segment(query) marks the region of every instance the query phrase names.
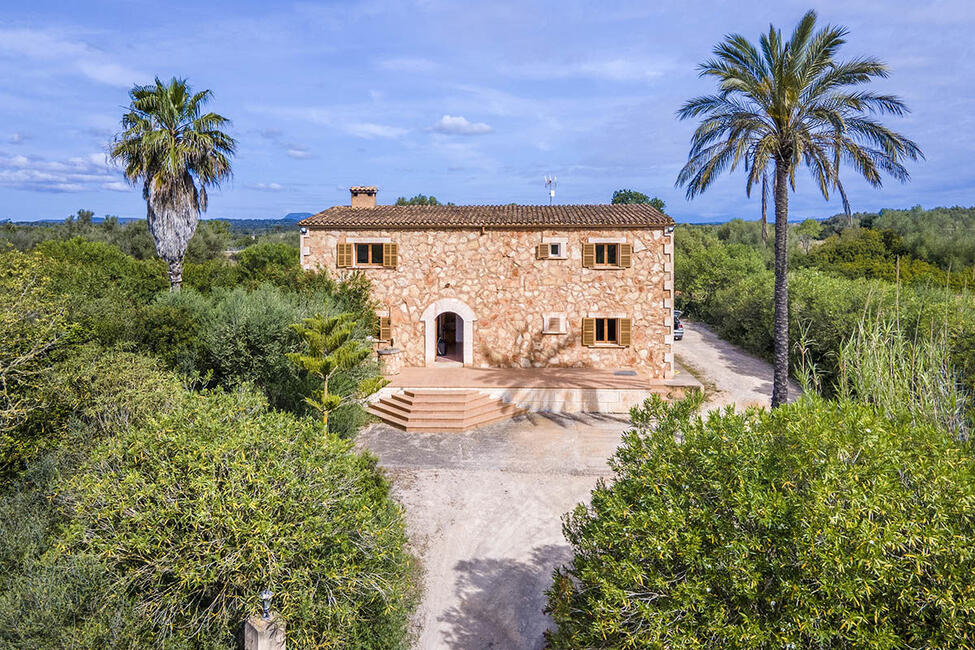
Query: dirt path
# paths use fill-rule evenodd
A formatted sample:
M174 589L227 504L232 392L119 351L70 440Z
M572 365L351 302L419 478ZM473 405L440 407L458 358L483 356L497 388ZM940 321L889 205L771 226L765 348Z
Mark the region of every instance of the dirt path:
M708 400L706 408L714 408L733 403L740 407L755 405L767 407L771 398L773 369L771 364L720 338L704 324L684 322L684 339L674 343L675 359L701 380L708 389ZM800 392L799 386L790 380L790 399L794 399Z
M378 424L361 431L356 443L374 452L393 481L395 495L405 507L410 539L424 566L424 596L415 620L418 649L534 649L544 647L543 633L550 621L544 614L545 596L554 568L570 559L570 549L561 532L561 516L586 500L599 477L610 476L607 464L628 424L626 418L596 415L564 416L535 414L462 434L409 434ZM766 404L771 390L771 365L719 339L707 329L695 324L685 326L685 340L675 344L677 358L713 390L708 406Z

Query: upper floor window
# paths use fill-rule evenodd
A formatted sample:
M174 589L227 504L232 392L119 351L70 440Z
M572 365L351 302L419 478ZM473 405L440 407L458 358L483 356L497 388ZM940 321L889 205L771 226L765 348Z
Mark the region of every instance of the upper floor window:
M584 243L582 260L584 268L601 269L620 269L629 268L632 263L632 244L621 241L603 241Z
M568 238L562 238L546 237L536 247L536 259L567 259L568 255Z
M595 247L595 267L619 267L619 244L615 243L598 243L594 245Z
M336 245L336 266L340 268L395 268L398 264L398 244L390 242L365 241L367 242L341 242Z
M384 258L383 251L384 244L380 243L358 243L353 245L355 246L355 256L356 266L382 266Z

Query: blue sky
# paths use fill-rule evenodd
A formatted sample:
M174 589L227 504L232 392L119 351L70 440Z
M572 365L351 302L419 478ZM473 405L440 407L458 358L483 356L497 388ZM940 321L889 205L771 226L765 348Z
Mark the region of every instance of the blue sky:
M315 211L348 201L348 185L378 184L380 203L420 192L460 204L547 202L543 175L558 175L557 203L606 203L616 188L629 187L666 199L668 212L682 222L758 217L758 198L746 199L741 175L725 177L704 195L688 202L673 182L686 157L692 124L678 122L673 115L683 100L711 89L694 71L725 33L740 32L754 39L772 22L788 32L809 6L808 2L489 2L404 1L295 3L229 1L145 3L132 1L5 2L0 29L0 219L62 218L80 208L124 216L144 216L140 189L128 186L104 156L133 84L176 75L215 93L212 108L230 118L240 146L233 181L211 194L209 217L277 217L291 211ZM887 122L920 143L928 160L911 165L913 180L905 186L890 180L880 191L852 179L846 183L854 209L975 204L975 3L968 1L831 0L814 5L822 21L846 25L851 30L845 56L876 55L890 64L892 75L876 87L902 96L914 112ZM838 201L824 202L804 175L792 200L793 219L838 213Z

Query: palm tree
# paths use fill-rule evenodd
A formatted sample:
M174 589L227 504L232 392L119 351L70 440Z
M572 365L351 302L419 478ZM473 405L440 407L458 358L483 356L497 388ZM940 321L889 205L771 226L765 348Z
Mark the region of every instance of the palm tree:
M147 222L159 257L168 263L171 290L177 291L181 288L183 260L188 244L195 231L201 213L207 210L207 186L217 185L231 176L230 157L235 153L236 141L222 130L230 121L214 112L200 114L202 108L213 95L209 89L193 94L186 80L173 78L165 84L156 77L154 84L133 87L130 92L131 104L122 121L123 132L114 140L110 156L123 164L126 178L134 184L141 181L143 185L143 197L147 202Z
M899 98L859 88L873 79L887 77L886 65L868 57L839 62L835 57L848 32L844 27L829 26L816 30L816 12L810 11L802 18L789 40L784 41L781 32L772 25L756 46L740 35L729 35L714 50L714 57L700 66L700 76L717 78L718 93L688 100L678 112L679 119L701 119L693 135L688 160L678 176L677 185L685 187L689 199L707 189L722 172L742 166L747 176L746 193L770 170L775 207L774 244L775 251L773 408L788 400L788 328L787 233L789 190L795 188L795 173L801 162L808 168L826 200L831 189L839 186L838 171L842 160L874 186L881 186L881 171L903 182L910 178L902 162L924 157L915 143L881 124L876 117L884 114L901 115L909 111Z

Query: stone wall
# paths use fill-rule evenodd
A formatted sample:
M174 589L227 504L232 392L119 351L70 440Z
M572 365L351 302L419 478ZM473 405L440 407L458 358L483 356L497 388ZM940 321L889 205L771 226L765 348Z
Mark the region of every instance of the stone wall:
M338 231L312 228L301 239L302 264L305 268L323 270L339 278L354 270L336 268L336 245L341 242L397 242L399 262L395 269L369 268L361 270L371 281L380 312L390 315L393 346L402 350L398 362L406 366L425 366L432 360L433 319L442 308L474 316L464 321L465 361L476 367L562 366L566 367L641 368L656 378L672 378L673 240L662 229L566 230L456 229ZM584 347L581 343L581 320L585 317L623 317L632 318L632 346ZM618 270L587 269L582 266L582 243L598 240L627 242L633 246L632 267ZM566 259L536 260L536 246L546 238L567 240ZM566 334L543 334L543 314L564 314L567 320Z

